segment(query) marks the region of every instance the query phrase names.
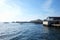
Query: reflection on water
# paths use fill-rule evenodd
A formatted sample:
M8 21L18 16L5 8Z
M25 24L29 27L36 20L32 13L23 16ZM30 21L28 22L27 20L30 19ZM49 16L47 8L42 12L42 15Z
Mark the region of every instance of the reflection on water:
M50 27L48 28L49 30L48 35L48 39L51 40L60 40L60 27Z
M0 23L0 40L59 40L60 38L60 28L56 27L46 27L41 24L26 23L21 24L15 23L10 23L8 24Z

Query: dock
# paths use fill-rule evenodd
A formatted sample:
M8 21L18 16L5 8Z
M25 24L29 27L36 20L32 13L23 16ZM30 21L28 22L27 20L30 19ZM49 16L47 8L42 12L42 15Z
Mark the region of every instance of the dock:
M52 24L52 26L59 26L60 28L60 24Z

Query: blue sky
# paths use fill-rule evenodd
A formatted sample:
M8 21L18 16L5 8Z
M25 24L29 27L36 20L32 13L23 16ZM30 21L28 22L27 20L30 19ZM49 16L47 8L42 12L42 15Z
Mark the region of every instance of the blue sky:
M60 0L0 0L0 21L28 21L36 19L42 19L42 20L49 16L60 16Z

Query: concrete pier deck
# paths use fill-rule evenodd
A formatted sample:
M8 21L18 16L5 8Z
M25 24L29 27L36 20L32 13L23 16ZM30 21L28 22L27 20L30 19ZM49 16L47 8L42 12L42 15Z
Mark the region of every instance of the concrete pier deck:
M60 24L50 24L53 26L60 26Z

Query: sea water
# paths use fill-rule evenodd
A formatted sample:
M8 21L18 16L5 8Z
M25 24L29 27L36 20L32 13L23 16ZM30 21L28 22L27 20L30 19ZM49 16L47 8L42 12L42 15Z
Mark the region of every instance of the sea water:
M50 27L46 27L42 25L44 24L40 24L28 23L0 23L0 40L59 40L60 38L60 28Z

